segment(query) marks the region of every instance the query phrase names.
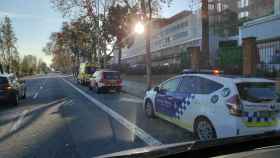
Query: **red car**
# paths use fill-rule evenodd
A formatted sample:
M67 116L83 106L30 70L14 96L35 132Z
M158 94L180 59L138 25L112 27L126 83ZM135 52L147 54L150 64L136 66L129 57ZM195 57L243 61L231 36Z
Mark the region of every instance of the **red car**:
M122 87L122 81L120 75L121 74L117 71L109 70L98 70L100 71L96 71L90 79L89 89L93 89L98 93L100 93L102 91L107 91L105 92L112 90L116 90L114 91L120 92Z

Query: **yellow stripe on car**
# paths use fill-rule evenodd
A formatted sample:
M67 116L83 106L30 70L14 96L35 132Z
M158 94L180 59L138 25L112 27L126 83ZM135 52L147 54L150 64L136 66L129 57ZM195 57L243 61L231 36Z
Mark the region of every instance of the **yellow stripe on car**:
M274 121L266 122L260 122L254 121L250 122L244 121L242 122L248 127L263 127L274 126L278 125L278 120L272 120Z

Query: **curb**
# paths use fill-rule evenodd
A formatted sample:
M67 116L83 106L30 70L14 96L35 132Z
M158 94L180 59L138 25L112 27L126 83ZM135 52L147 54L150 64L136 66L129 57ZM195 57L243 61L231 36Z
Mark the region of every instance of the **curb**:
M125 93L138 98L142 98L140 99L144 98L144 96L136 95L138 94L131 93L122 89L121 92Z

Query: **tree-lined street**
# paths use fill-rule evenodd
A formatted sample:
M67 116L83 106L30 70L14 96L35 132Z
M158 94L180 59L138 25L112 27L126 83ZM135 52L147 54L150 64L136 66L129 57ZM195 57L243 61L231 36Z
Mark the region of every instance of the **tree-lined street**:
M50 75L35 77L27 80L28 91L27 92L27 99L22 101L20 106L16 107L1 106L0 129L0 157L5 157L9 158L18 157L84 157L91 157L114 152L157 144L167 144L193 140L192 134L180 128L159 119L147 119L142 108L142 99L124 93L116 94L115 93L97 94L91 91L87 88L76 84L72 77L56 74L48 74Z
M280 0L107 0L14 0L0 2L0 158L90 158L102 155L126 153L130 149L134 149L132 154L139 154L148 157L186 153L192 155L187 157L199 157L224 155L238 152L262 150L273 145L279 145L280 133L280 34L279 30L280 18Z

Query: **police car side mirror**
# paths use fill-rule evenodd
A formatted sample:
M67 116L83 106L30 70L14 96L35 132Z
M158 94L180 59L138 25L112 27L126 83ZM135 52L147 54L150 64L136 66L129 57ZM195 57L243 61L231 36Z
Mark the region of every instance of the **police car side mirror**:
M160 89L157 85L154 89L155 92L156 90L157 94L160 90Z

